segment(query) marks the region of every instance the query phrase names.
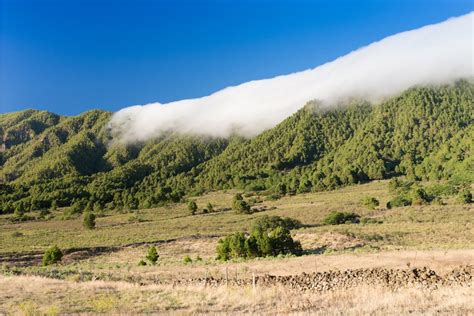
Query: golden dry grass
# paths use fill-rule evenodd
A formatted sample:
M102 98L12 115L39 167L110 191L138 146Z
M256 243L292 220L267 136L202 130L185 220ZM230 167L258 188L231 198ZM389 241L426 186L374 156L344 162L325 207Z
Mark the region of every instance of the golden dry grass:
M93 313L126 314L139 313L188 314L204 313L211 314L287 314L291 313L304 314L321 314L358 315L362 314L381 315L426 314L467 315L474 312L474 289L470 287L447 287L432 291L417 289L407 289L399 291L390 291L384 288L370 287L363 287L320 294L314 293L295 293L280 287L259 288L255 290L250 287L233 287L205 288L201 286L185 286L175 287L160 285L139 286L121 282L107 282L97 281L78 283L33 277L15 276L17 277L0 277L0 313L35 314L55 315L65 313Z

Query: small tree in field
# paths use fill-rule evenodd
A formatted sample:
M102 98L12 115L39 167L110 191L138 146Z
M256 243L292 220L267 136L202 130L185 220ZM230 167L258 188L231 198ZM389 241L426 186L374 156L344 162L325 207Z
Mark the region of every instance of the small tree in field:
M232 206L234 210L238 213L245 213L247 214L251 212L251 209L247 202L244 200L241 194L236 194L233 199L233 204Z
M190 214L195 215L197 211L198 207L195 201L190 201L188 204L188 210L192 213Z
M155 246L151 246L148 251L148 253L146 257L153 265L156 264L157 260L158 260L159 256L158 254Z
M62 251L56 246L52 246L54 247L49 248L44 254L42 262L43 264L43 266L48 266L46 265L54 264L62 260L63 255Z
M85 228L90 229L94 229L96 224L95 219L96 221L96 217L93 213L89 212L85 212L87 213L84 213L83 224Z

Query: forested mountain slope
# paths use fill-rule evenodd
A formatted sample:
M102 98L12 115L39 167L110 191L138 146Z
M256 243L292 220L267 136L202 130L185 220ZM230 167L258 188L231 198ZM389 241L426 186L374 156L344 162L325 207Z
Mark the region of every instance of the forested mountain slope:
M344 185L401 175L423 179L448 179L467 182L474 181L473 149L474 85L472 81L460 80L456 84L433 87L415 87L376 105L361 101L355 101L329 109L323 109L315 102L310 102L299 111L276 126L251 139L233 136L228 139L208 138L170 133L141 144L123 144L112 140L107 127L111 114L100 110L90 111L74 117L65 117L43 111L28 110L0 115L0 212L24 211L73 205L79 210L86 208L145 208L171 201L178 201L186 195L217 189L235 188L253 190L269 190L280 194L322 190Z

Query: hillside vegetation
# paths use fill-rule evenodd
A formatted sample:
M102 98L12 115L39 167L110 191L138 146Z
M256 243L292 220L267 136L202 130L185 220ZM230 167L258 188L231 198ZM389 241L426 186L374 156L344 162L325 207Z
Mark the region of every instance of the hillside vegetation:
M321 108L317 102L310 102L299 111L276 126L251 139L234 136L226 139L167 133L145 143L125 144L113 141L107 126L111 113L98 110L90 111L74 117L65 117L43 111L28 110L0 115L0 180L0 213L18 213L20 218L29 211L64 208L70 216L83 211L147 208L159 206L165 203L182 201L187 197L218 189L236 189L261 192L268 197L332 189L341 186L404 175L415 180L448 180L459 186L474 181L474 162L473 153L474 83L462 80L453 85L422 87L415 87L376 105L356 101L328 110Z

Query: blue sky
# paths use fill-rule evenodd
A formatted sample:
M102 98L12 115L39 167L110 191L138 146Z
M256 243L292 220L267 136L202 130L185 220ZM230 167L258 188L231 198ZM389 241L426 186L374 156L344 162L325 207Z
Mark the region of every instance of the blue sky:
M100 1L74 0L54 1L0 0L0 113L30 108L45 109L62 114L73 115L95 107L115 111L128 105L170 101L203 96L228 86L256 79L266 78L311 68L392 34L416 28L470 12L474 9L472 0L429 0L307 1L258 1L198 1L175 0L171 1L118 0Z

